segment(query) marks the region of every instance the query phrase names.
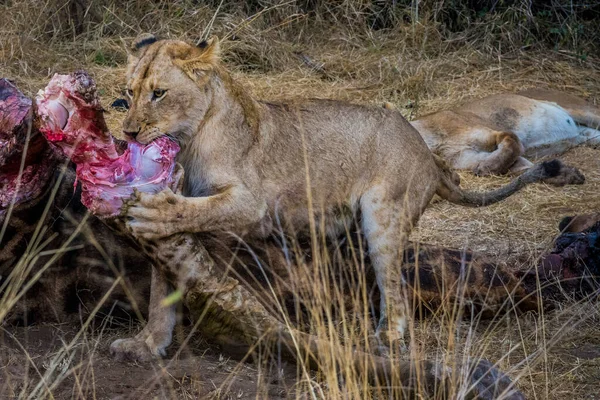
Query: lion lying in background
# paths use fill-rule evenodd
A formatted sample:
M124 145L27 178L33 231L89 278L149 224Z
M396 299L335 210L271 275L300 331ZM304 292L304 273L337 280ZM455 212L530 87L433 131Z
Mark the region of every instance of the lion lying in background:
M435 112L419 118L411 123L419 132L433 152L448 162L453 169L469 170L478 175L497 175L509 173L518 174L532 167L533 163L527 159L560 154L573 147L581 145L600 146L600 109L580 98L559 91L533 89L514 94L498 94L475 100L453 109ZM583 177L574 169L562 180L556 180L552 183L558 185L583 183Z

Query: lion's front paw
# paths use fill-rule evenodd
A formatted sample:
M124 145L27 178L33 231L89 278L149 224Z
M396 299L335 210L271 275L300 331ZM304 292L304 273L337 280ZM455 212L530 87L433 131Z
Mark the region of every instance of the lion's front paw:
M182 231L182 227L187 219L186 214L185 197L174 193L170 189L166 189L156 194L141 193L136 192L133 198L126 203L124 210L124 216L128 219L126 223L127 228L136 238L148 240L155 240L175 234Z
M127 229L135 238L144 240L155 241L170 236L179 232L180 230L174 225L167 223L159 223L142 221L142 220L133 219L126 222Z
M114 341L110 347L110 353L117 361L124 361L147 362L167 355L165 349L158 346L152 347L143 338L133 337L135 338L119 339Z

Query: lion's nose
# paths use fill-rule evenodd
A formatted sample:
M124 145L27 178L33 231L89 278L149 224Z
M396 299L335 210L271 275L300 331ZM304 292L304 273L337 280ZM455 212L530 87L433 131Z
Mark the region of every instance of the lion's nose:
M137 135L140 133L141 127L139 124L133 123L126 121L123 126L123 132L129 137L133 139L136 139Z

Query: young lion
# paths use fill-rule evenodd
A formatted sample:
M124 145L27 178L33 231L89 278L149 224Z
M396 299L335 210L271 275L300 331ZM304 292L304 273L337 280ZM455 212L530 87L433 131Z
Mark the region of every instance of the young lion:
M575 96L552 90L533 89L514 94L497 94L473 101L454 109L441 111L426 115L410 123L417 129L433 152L448 162L453 168L470 170L479 175L495 175L509 173L520 173L534 165L526 158L559 154L573 147L580 145L600 146L600 109ZM577 170L571 168L562 180L556 179L552 183L557 185L579 183L583 183L583 179Z
M500 189L484 193L465 192L454 183L455 176L436 159L418 133L398 112L328 100L306 100L284 103L260 102L248 95L219 62L219 42L215 37L198 47L176 40L157 40L154 36L144 35L135 40L127 72L130 108L123 126L126 134L144 144L166 134L183 148L177 158L185 169L184 196L166 190L154 195L141 193L127 206L128 227L138 239L155 240L181 232L207 232L228 231L249 237L263 237L277 230L313 230L322 223L333 232L340 218L360 212L363 229L381 293L380 320L376 335L383 344L401 341L406 328L408 311L403 293L400 266L405 240L435 193L454 203L470 206L483 206L500 201L528 184L559 175L564 167L557 161L538 165Z

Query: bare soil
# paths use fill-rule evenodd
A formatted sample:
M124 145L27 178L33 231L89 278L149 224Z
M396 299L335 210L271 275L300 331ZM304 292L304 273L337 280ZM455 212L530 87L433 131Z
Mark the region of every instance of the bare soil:
M173 358L176 345L164 361L142 364L114 361L108 351L109 343L116 338L131 333L124 329L103 330L99 328L90 331L83 337L75 341L69 352L60 361L52 380L58 383L49 390L55 399L140 399L144 398L163 399L181 398L186 399L206 398L211 399L253 399L258 398L281 399L287 398L296 375L294 366L283 363L268 376L261 376L251 361L243 362L232 359L205 343L196 343L193 348ZM24 394L35 392L34 388L52 368L59 352L78 334L77 324L41 324L28 327L12 327L2 331L0 335L0 399L22 398Z

